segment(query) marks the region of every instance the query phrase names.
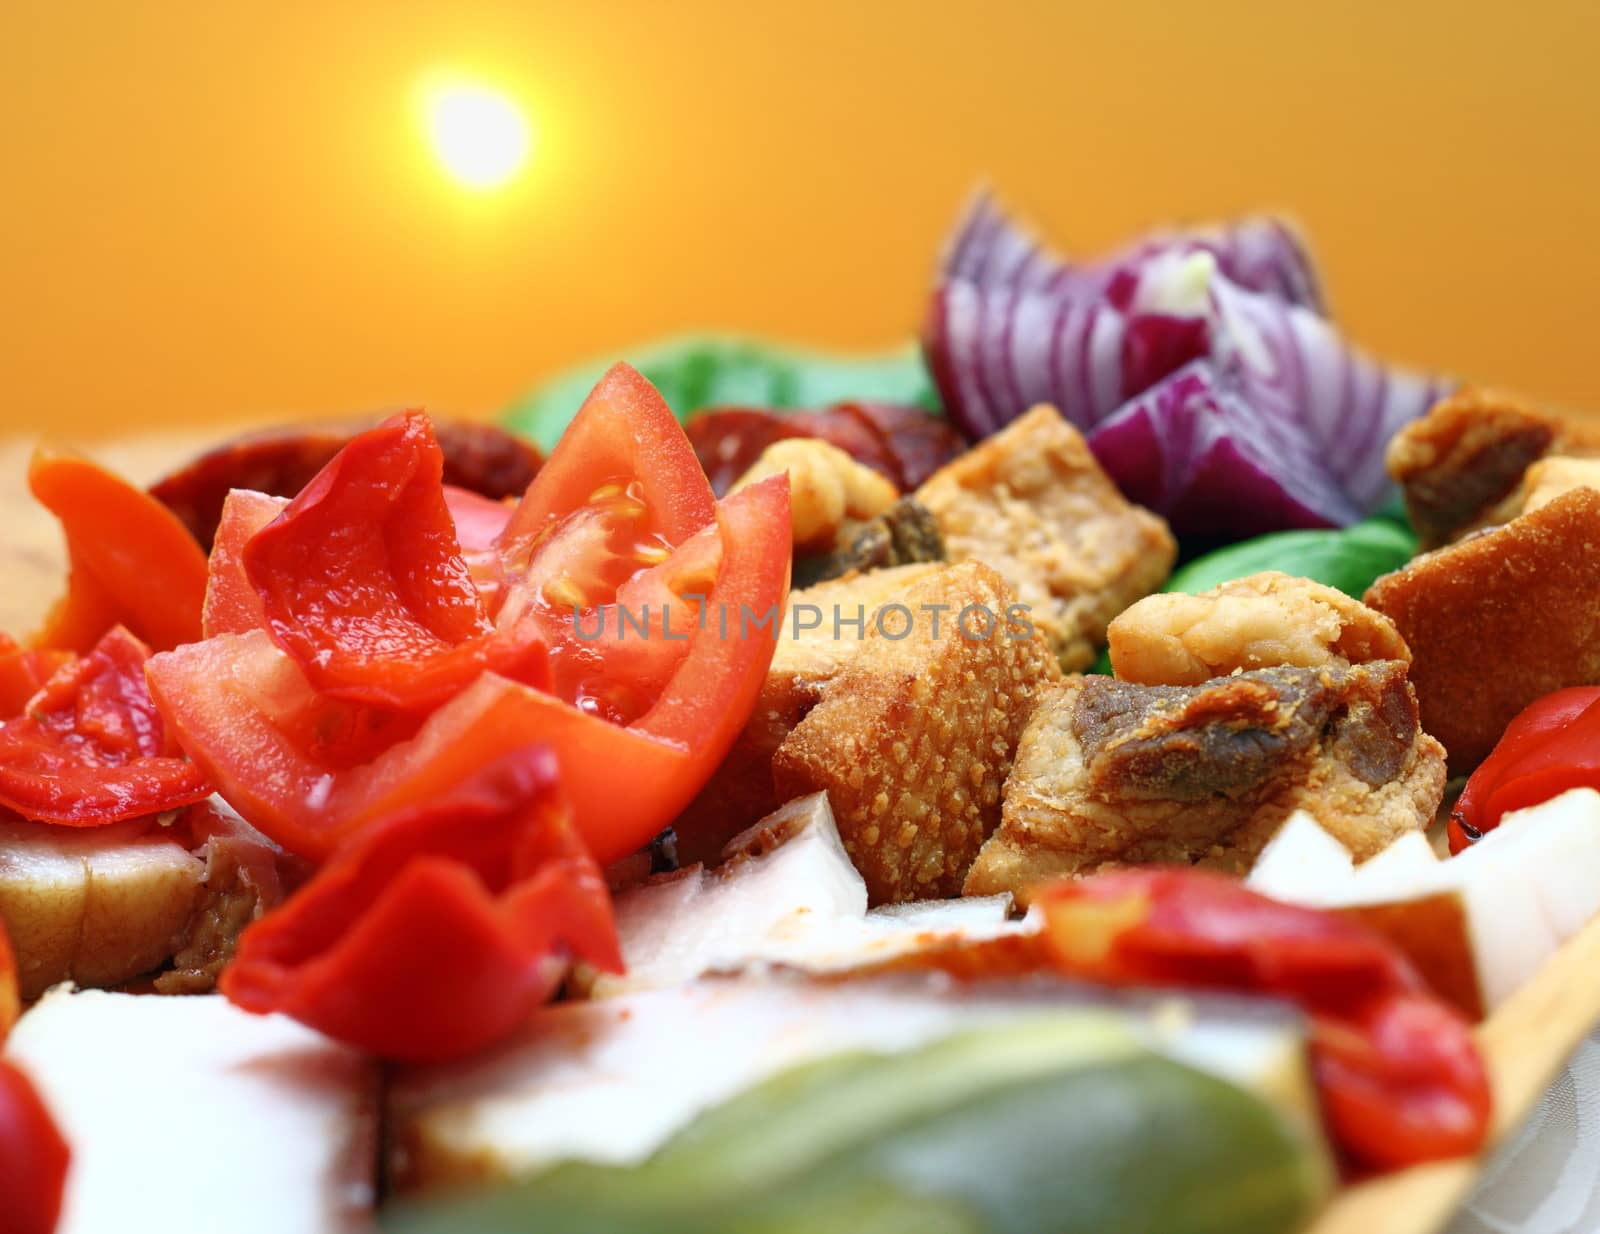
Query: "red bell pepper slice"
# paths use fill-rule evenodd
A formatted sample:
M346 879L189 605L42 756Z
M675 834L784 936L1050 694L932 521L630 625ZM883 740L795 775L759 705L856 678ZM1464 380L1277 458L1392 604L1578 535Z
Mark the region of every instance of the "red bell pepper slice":
M149 649L125 629L116 627L86 656L60 669L33 699L26 714L0 724L0 805L30 819L76 826L99 825L176 809L204 798L211 792L201 771L180 756L144 681Z
M393 708L432 707L454 695L491 665L506 668L528 649L497 638L461 551L443 488L443 455L426 416L410 412L355 437L300 493L274 522L247 540L239 555L261 602L267 629L276 644L295 659L316 689L338 698Z
M70 1162L70 1151L32 1082L18 1068L0 1058L0 1230L7 1234L50 1234L56 1228ZM4 923L0 921L0 1045L20 1014L20 1002L14 955Z
M1381 937L1339 916L1271 901L1220 875L1189 869L1128 869L1051 885L1040 894L1046 937L1056 965L1069 975L1114 985L1165 985L1253 992L1291 999L1311 1017L1314 1070L1332 1137L1356 1169L1383 1170L1469 1153L1483 1146L1492 1102L1487 1076L1465 1018L1429 991L1404 959Z
M438 1062L472 1053L508 1035L555 992L574 956L611 972L622 968L605 881L573 830L558 788L558 768L550 751L536 747L507 754L450 794L386 817L341 850L288 903L247 928L219 985L228 998L253 1013L286 1013L313 1028L383 1058L420 1063Z
M0 720L6 720L21 714L28 702L58 670L74 658L70 651L51 649L23 649L7 636L0 634Z
M1452 853L1459 853L1498 824L1505 813L1539 804L1575 787L1600 788L1600 687L1574 687L1553 692L1529 705L1508 726L1489 757L1475 770L1452 810L1448 836Z
M206 584L206 558L198 543L177 517L156 499L86 459L40 452L31 463L28 479L34 496L60 520L66 539L70 564L68 592L32 640L35 645L86 652L115 624L123 624L155 649L166 649L201 638L201 614Z

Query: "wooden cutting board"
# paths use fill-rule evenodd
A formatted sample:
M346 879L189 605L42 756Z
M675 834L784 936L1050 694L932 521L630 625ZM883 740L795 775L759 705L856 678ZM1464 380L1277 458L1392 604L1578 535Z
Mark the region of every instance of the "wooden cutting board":
M1489 1064L1497 1104L1492 1137L1500 1142L1531 1112L1577 1046L1600 1022L1600 921L1598 917L1477 1032ZM52 519L28 496L24 475L34 441L0 437L0 631L22 634L33 628L62 589L64 564L61 541ZM1308 1234L1436 1234L1469 1193L1480 1166L1477 1159L1465 1159L1410 1170L1344 1189ZM144 435L99 443L87 453L132 479L147 484L204 449L241 431L237 425L225 429Z

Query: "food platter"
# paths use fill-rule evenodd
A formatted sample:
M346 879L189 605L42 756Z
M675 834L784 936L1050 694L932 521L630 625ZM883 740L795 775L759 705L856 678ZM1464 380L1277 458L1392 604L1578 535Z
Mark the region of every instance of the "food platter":
M1524 986L1475 1031L1489 1067L1496 1109L1487 1153L1508 1136L1534 1108L1577 1045L1600 1021L1600 985L1591 978L1600 967L1600 919L1574 937ZM1318 1234L1419 1234L1442 1229L1471 1190L1482 1159L1457 1160L1416 1167L1342 1189L1311 1228ZM0 487L0 511L8 531L0 555L8 585L0 593L0 628L26 629L36 622L59 590L62 566L60 537L50 516L31 501L20 484ZM136 481L147 481L217 441L233 435L239 426L136 436L90 444L94 455ZM20 476L35 442L26 438L0 439L0 474Z

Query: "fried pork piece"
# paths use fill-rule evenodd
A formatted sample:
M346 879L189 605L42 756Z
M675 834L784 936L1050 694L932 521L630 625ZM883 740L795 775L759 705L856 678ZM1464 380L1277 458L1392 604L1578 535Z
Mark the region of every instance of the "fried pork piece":
M1388 472L1402 487L1408 514L1424 549L1443 545L1474 529L1508 521L1520 508L1516 498L1526 470L1537 460L1553 453L1582 455L1600 453L1600 432L1541 412L1502 392L1464 388L1434 406L1427 415L1403 428L1389 444L1386 460Z
M1017 598L995 570L977 561L939 569L895 597L905 613L886 610L882 626L870 626L865 642L821 692L821 700L783 741L772 761L773 784L780 801L826 790L846 849L866 882L873 904L955 896L977 851L999 821L1001 792L1020 735L1041 689L1061 676L1051 648L1014 608Z
M918 564L849 575L790 593L788 610L761 693L745 727L716 773L675 822L678 858L685 864L716 862L725 842L783 804L773 791L772 757L790 732L822 697L823 690L856 654L878 608L946 567L938 564Z
M0 923L8 932L15 952L21 995L26 1000L36 998L51 986L68 979L84 986L116 985L155 969L172 956L200 897L205 864L160 828L152 829L146 818L99 827L75 828L20 821L0 822Z
M1587 487L1600 491L1600 458L1581 458L1559 455L1545 458L1531 465L1526 472L1518 499L1518 514L1528 513L1549 504L1559 496L1576 488Z
M1376 660L1410 661L1410 653L1391 620L1332 587L1277 572L1265 572L1228 582L1200 595L1164 594L1144 598L1111 622L1107 632L1115 675L1124 680L1153 685L1195 685L1237 671L1279 666L1340 667Z
M894 484L838 447L816 438L789 438L772 443L729 490L734 493L771 476L788 473L791 493L792 540L797 550L827 550L849 520L871 519L891 507L900 495Z
M1242 673L1190 687L1146 686L1098 676L1070 680L1045 698L1024 733L1005 789L1002 827L984 847L965 882L965 895L1011 892L1025 901L1030 884L1053 877L1091 873L1103 867L1133 863L1198 862L1242 873L1291 813L1304 808L1360 860L1373 855L1402 833L1427 827L1440 800L1445 780L1443 748L1422 730L1404 662L1384 661L1348 667L1284 667Z
M896 566L946 560L946 555L937 519L913 497L903 497L881 514L864 522L851 524L841 529L834 550L822 556L797 557L794 564L795 586L806 586L845 575Z
M1529 702L1562 687L1600 684L1600 491L1580 487L1503 526L1416 558L1405 568L1379 579L1366 593L1366 602L1392 619L1414 655L1411 671L1425 728L1445 743L1453 775L1469 772L1488 755L1508 724Z
M979 560L995 568L1032 610L1032 620L1042 629L1066 670L1092 665L1110 620L1129 605L1159 587L1170 573L1177 546L1162 518L1127 502L1095 461L1082 436L1054 408L1040 405L935 473L914 495L938 519L949 561Z
M189 809L187 823L206 865L202 885L188 923L177 940L170 967L156 978L153 989L161 995L194 995L212 992L223 968L232 960L239 936L247 926L278 905L286 894L286 880L292 884L309 875L309 865L284 853L215 798Z

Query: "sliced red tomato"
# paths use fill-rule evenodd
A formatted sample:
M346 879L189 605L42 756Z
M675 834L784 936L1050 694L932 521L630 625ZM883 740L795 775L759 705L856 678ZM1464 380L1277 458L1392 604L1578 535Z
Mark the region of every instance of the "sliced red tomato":
M21 714L27 703L53 674L74 658L70 651L51 649L23 649L7 636L0 634L0 720L6 720Z
M147 689L144 673L150 650L121 626L113 628L87 656L60 669L31 701L27 712L0 725L0 805L30 819L77 826L91 826L158 813L201 800L210 790L201 771L181 757Z
M1510 723L1489 757L1473 773L1451 812L1449 835L1451 851L1457 854L1497 825L1506 813L1542 803L1569 789L1581 787L1600 788L1600 687L1573 687L1554 692L1532 703Z
M203 612L203 632L206 637L224 633L242 633L266 627L266 614L260 597L246 574L242 555L245 544L279 517L289 503L289 499L249 490L236 489L228 493L222 507L208 563L208 579Z
M488 611L498 611L502 579L501 560L497 545L516 507L510 502L483 497L469 490L446 484L444 488L445 500L453 519L463 559Z
M0 1058L0 1198L0 1229L7 1234L52 1234L59 1219L71 1157L70 1150L33 1083L18 1067Z
M455 588L460 557L440 552L447 508L418 426L396 421L352 443L269 528L253 531L241 510L238 550L261 598L272 638L224 637L156 659L149 671L153 691L183 745L232 805L265 833L296 852L317 858L410 793L412 801L456 785L498 754L538 739L555 749L578 829L603 863L632 853L672 820L715 769L749 714L772 654L790 564L787 482L779 476L717 505L666 405L630 370L614 370L591 397L499 539L502 600L494 630L485 634L471 584L454 589L453 629L430 617L431 583L442 559ZM225 528L214 556L214 599L226 594L221 570L235 533ZM527 649L549 647L549 675L526 672ZM615 474L610 468L664 459L666 474ZM481 545L489 512L474 508L472 539ZM560 511L551 493L581 493L578 505ZM618 766L630 768L629 792L617 792ZM529 689L499 672L510 660ZM527 509L552 511L550 518L524 519ZM450 699L428 711L436 691ZM598 470L583 477L581 458Z
M651 383L629 365L619 363L611 368L592 391L526 493L505 533L504 544L509 556L526 560L534 543L577 513L603 500L614 484L618 496L636 483L632 505L616 507L613 522L639 518L642 543L678 545L712 521L714 497L683 430Z
M559 790L560 774L549 750L535 747L510 752L488 764L454 791L380 819L339 852L288 903L246 929L219 986L234 1003L260 1014L283 1012L328 1035L384 1058L422 1064L471 1054L506 1035L555 992L575 956L609 971L621 971L621 961L605 881L573 830Z
M70 566L68 593L33 639L34 645L88 651L114 624L123 624L148 644L162 650L199 639L206 577L205 553L179 519L155 498L85 459L39 452L31 463L28 480L35 497L59 519L66 537Z
M253 825L291 852L319 860L377 816L455 789L488 763L535 740L551 745L561 763L563 789L580 828L604 863L633 851L672 820L671 797L656 797L684 781L689 758L686 748L606 723L536 689L489 673L424 719L346 703L337 708L314 690L294 662L258 631L240 636L221 636L154 657L147 669L151 690L181 745L213 781L221 795ZM619 791L616 768L629 767L630 786Z
M1357 1170L1383 1170L1470 1153L1482 1147L1492 1105L1487 1074L1464 1016L1427 989L1408 963L1385 939L1339 915L1274 902L1221 875L1190 869L1142 868L1051 884L1037 896L1055 965L1069 975L1114 985L1158 985L1256 992L1288 998L1312 1016L1314 1069L1332 1137Z

